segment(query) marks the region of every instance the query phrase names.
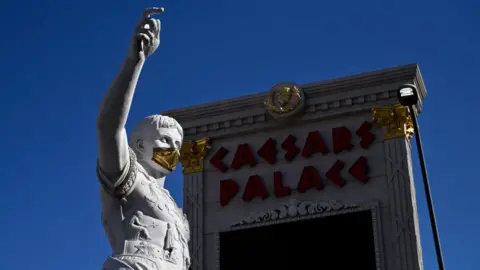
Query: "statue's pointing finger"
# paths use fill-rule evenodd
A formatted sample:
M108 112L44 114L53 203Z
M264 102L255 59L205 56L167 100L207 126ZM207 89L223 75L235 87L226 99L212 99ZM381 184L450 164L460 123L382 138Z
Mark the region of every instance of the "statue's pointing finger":
M160 30L160 24L161 26L160 20L152 18L152 15L164 13L164 8L160 8L154 7L153 8L149 8L144 11L142 16L141 25L139 26L149 29L153 32L156 37L158 37Z
M148 8L144 10L143 14L143 18L149 18L153 15L160 14L164 12L164 8L162 7L151 7L153 8Z

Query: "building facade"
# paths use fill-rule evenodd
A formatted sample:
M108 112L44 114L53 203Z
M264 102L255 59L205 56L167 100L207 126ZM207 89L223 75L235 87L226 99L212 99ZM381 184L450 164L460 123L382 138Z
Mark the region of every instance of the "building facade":
M422 101L426 92L418 66L414 64L316 83L299 85L292 83L280 83L263 93L171 111L163 113L177 119L185 130L185 143L181 153L184 170L184 209L190 222L191 234L190 248L193 270L235 269L226 265L225 258L236 252L227 247L227 233L283 224L298 223L308 220L325 220L331 217L368 211L371 224L372 259L376 269L423 269L415 194L412 171L410 139L413 131L407 108L398 105L396 90L401 84L410 83L417 86ZM328 243L327 235L336 234L340 236L350 230L346 228L338 231L322 231L324 242ZM288 234L303 233L300 225ZM282 254L285 260L296 261ZM345 261L350 257L344 254Z

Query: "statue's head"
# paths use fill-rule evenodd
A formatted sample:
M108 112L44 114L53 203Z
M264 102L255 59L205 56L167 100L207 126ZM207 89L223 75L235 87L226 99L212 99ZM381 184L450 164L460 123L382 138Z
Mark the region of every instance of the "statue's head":
M130 146L136 154L139 161L143 166L147 166L147 169L159 172L163 175L166 175L172 172L176 167L179 161L180 151L183 139L183 130L179 123L171 117L159 115L153 115L145 118L135 127L130 137Z

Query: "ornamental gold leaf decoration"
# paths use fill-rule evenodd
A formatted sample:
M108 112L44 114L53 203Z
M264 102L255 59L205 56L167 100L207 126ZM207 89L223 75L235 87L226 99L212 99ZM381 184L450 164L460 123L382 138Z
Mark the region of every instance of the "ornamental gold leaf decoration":
M384 138L386 140L405 137L408 139L411 139L414 133L413 125L412 121L408 107L397 104L398 105L389 106L382 108L376 108L372 109L372 118L375 123L380 127L384 128L385 131Z
M189 174L201 172L204 170L203 163L204 158L208 152L209 146L209 138L202 138L202 139L184 142L181 149L180 161L183 166L183 174Z

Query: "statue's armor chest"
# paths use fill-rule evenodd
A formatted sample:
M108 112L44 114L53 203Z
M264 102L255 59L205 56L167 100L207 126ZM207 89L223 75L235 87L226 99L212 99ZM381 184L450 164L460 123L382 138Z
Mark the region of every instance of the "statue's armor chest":
M138 173L135 178L134 192L127 197L124 204L105 198L104 203L107 209L111 211L117 209L106 216L107 220L104 224L112 244L116 258L126 263L131 259L133 264L140 257L149 259L158 263L165 263L187 268L190 263L190 259L188 250L189 232L189 225L187 220L181 209L177 206L174 200L166 189L160 187L156 180L142 173ZM117 204L119 207L112 207Z
M188 223L185 216L180 208L176 204L174 200L166 189L160 187L156 181L142 179L141 187L144 198L145 207L144 211L149 212L153 218L155 217L170 223L174 223L181 227L182 230L188 230ZM186 226L187 228L182 228Z
M175 225L184 241L188 242L189 234L189 225L187 219L182 210L178 207L168 191L165 189L159 186L156 180L145 175L139 174L139 178L138 181L140 181L138 188L140 190L139 194L142 198L136 198L134 203L136 210L140 210L146 215L158 220Z

